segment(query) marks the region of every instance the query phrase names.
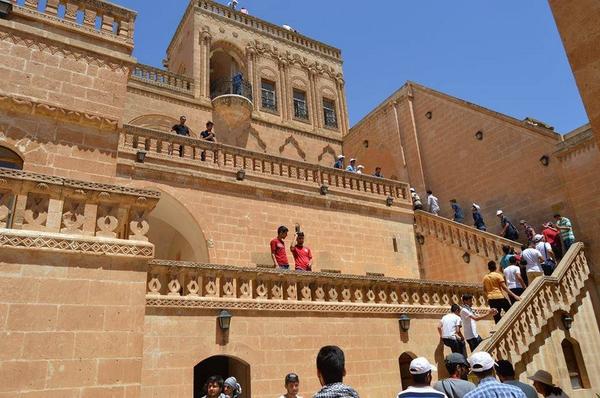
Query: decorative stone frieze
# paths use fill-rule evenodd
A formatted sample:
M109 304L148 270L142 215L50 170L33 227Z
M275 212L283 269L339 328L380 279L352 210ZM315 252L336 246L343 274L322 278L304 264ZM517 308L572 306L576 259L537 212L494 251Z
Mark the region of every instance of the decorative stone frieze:
M241 310L335 312L348 313L395 314L404 313L437 315L446 314L451 303L457 303L463 293L473 293L478 310L486 305L480 285L437 282L419 280L324 273L318 272L298 273L292 270L280 270L160 260L152 260L149 266L147 306L187 308L223 308Z

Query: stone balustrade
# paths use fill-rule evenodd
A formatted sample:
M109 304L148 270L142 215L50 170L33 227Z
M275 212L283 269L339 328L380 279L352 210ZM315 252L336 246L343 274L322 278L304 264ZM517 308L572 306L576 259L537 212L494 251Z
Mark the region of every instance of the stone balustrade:
M159 192L118 186L80 181L10 169L0 168L0 234L25 236L14 231L34 231L46 234L65 235L80 237L90 237L147 242L147 233L149 229L148 215L160 198Z
M275 37L280 40L285 40L305 48L341 61L341 51L338 49L312 39L306 37L298 33L259 19L250 15L237 12L226 6L210 0L198 0L198 8L202 11L217 15L256 30L264 34Z
M571 308L576 302L581 291L590 275L590 270L584 252L582 243L575 243L569 250L555 270L552 276L539 277L529 286L521 297L521 301L515 304L501 320L495 333L478 347L478 351L488 351L494 358L509 360L517 364L542 332L544 327L552 317L558 312L572 313Z
M341 170L269 155L227 145L129 125L125 125L120 140L120 153L127 152L134 155L139 151L145 151L145 162L151 162L153 158L162 160L167 159L185 164L193 161L193 167L205 170L227 170L235 176L241 173L245 176L264 176L276 178L279 182L288 183L293 182L316 192L327 193L354 193L360 198L373 199L385 204L387 200L390 206L409 205L410 201L408 194L409 187L406 183L348 172Z
M15 5L15 12L26 15L37 16L54 19L86 31L108 36L133 44L134 27L136 15L134 11L100 0L12 0Z
M194 89L194 83L193 79L146 65L140 64L136 64L131 73L131 79L170 90L193 95Z
M462 293L473 293L477 307L485 306L485 302L480 285L391 278L380 276L362 276L320 272L298 272L291 270L281 270L230 266L161 260L152 260L149 265L147 292L147 305L157 307L220 308L242 310L293 311L339 312L391 314L407 313L422 314L446 314L452 303L458 303Z
M519 243L487 232L478 230L473 227L422 211L415 211L415 219L416 225L415 232L425 237L431 237L447 244L460 248L466 252L493 260L499 259L503 255L502 246L508 246L516 250L521 248Z

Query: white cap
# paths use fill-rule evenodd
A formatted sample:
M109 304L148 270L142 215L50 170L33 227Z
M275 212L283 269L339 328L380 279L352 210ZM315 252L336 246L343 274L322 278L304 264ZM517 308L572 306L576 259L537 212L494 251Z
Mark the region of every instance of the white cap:
M501 210L497 210L496 215L498 216L504 213L503 212L502 210Z
M424 357L419 357L412 360L410 364L409 369L410 373L415 375L420 374L424 374L431 371L437 371L437 367L433 365Z
M543 235L540 234L536 234L533 239L534 242L539 242L543 240Z
M337 159L344 159L345 157L346 156L339 154L341 155L338 155Z
M350 161L351 162L356 161L356 159L355 158L351 158Z
M492 369L496 363L489 353L481 351L483 352L477 352L471 355L468 359L472 371L476 373L486 371Z
M360 169L364 169L364 166L362 165L358 165L358 167L356 168Z
M410 192L415 192L415 189L414 188L410 188Z

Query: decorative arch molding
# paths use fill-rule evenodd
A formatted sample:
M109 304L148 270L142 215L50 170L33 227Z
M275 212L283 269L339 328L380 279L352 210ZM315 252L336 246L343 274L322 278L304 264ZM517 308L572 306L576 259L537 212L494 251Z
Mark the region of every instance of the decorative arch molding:
M215 52L222 51L227 53L233 57L240 67L241 68L246 69L246 64L243 50L235 44L229 41L221 39L211 43L210 55L211 59Z
M325 155L330 154L334 157L335 160L336 156L337 156L334 149L329 145L329 144L324 147L323 148L321 154L319 154L318 159L319 162L323 159Z
M322 86L320 90L321 97L323 97L337 101L337 95L335 90L330 87L326 86Z
M292 84L292 87L297 88L304 89L302 90L307 90L309 86L307 80L299 76L293 76L290 80Z
M171 116L159 114L145 114L137 117L131 120L128 124L146 128L169 132L170 132L172 127L179 122L179 120Z
M284 152L286 146L291 145L295 148L299 156L304 160L306 160L306 154L301 148L299 142L292 136L294 135L290 135L279 148L279 152L282 153Z
M261 66L259 72L259 76L267 78L276 81L278 74L274 69L268 66Z

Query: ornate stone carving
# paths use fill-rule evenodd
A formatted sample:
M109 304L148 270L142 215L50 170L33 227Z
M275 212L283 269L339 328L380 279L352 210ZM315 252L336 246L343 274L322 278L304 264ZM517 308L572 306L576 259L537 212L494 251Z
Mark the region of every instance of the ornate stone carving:
M118 235L116 231L119 225L118 212L118 208L116 204L104 204L99 206L98 211L97 225L98 229L95 235L105 237L114 238Z
M49 197L35 194L30 194L27 199L26 207L23 214L24 220L24 228L35 231L41 231L45 229L46 223L48 216Z
M148 241L148 239L146 236L150 228L149 224L147 220L148 216L148 212L147 209L132 209L131 211L129 227L131 233L133 234L128 236L130 240Z
M66 200L64 204L62 218L62 223L61 232L69 234L79 234L83 233L83 226L86 220L84 213L85 209L85 203L80 201L72 200Z

